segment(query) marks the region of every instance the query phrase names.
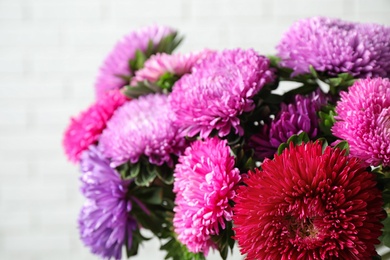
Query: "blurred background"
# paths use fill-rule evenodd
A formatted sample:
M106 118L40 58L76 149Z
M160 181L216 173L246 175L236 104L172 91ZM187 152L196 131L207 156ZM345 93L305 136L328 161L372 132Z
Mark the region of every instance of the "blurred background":
M178 51L185 52L207 48L221 49L238 47L255 49L262 54L274 54L274 48L283 33L295 20L311 16L322 15L354 21L378 23L390 26L390 0L328 0L324 1L284 0L168 0L160 1L144 0L140 1L122 0L0 0L0 259L5 260L21 259L26 260L97 259L80 242L77 227L77 217L83 201L79 192L78 167L66 161L61 144L63 132L72 115L76 115L94 101L93 85L100 64L117 40L130 31L153 23L172 26L186 37ZM164 253L158 252L159 242L153 241L144 245L136 259L163 259ZM236 253L234 259L243 259ZM209 259L219 259L216 255Z

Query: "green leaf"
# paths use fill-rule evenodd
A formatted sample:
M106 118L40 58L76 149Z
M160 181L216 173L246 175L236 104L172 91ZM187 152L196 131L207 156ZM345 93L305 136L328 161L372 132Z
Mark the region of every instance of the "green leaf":
M317 72L311 64L309 67L309 69L314 78L318 78L318 73Z
M345 151L345 155L349 155L349 151L350 151L349 145L347 141L342 141L340 142L334 147L340 149L340 150L344 150Z
M328 83L332 86L336 87L340 85L343 81L343 79L339 78L329 78L328 81Z
M180 77L169 72L166 72L166 73L162 75L156 83L160 88L168 91L169 92L170 92L174 84L179 78Z
M220 227L220 234L216 236L212 236L212 239L216 244L220 253L221 258L225 260L226 260L228 255L229 249L232 252L234 246L235 240L233 239L234 233L233 229L232 228L232 221L226 221L226 228L222 230Z
M163 166L156 166L156 173L159 179L165 183L166 184L172 184L174 180L173 174L173 170L169 167L165 165L161 165Z
M310 141L310 139L306 132L303 132L297 135L295 134L290 137L285 143L280 144L277 150L278 155L280 155L284 150L285 149L289 147L292 142L295 146L300 145L303 143L306 143Z
M156 170L152 169L149 168L151 167L145 167L137 176L135 179L135 184L139 186L149 186L155 178L156 178L157 174Z
M318 112L318 116L320 119L319 127L322 132L323 132L325 136L329 137L333 137L333 135L331 129L333 126L335 122L335 114L336 116L335 107L332 105L328 105L321 108L321 111Z
M138 199L147 204L156 205L161 205L163 201L163 188L161 187L143 187L140 189L135 190L134 194Z
M204 254L200 253L195 254L190 252L189 252L185 245L181 244L175 237L173 234L172 234L170 239L164 244L160 247L160 250L164 250L168 252L164 259L183 260L205 260Z
M384 245L388 247L390 247L390 219L388 215L387 215L386 219L382 221L382 223L384 226L382 234L380 238L379 238Z

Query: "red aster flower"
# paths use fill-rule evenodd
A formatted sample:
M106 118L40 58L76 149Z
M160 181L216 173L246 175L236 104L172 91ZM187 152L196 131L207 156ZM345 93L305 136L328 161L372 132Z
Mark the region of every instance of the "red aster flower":
M369 259L376 254L374 245L379 243L378 238L381 234L382 225L380 221L384 218L381 193L376 186L375 176L362 168L358 159L346 157L342 151L328 147L322 153L322 146L318 142L296 146L292 145L280 155L276 155L274 160L265 159L261 170L257 169L253 172L249 172L245 180L246 185L240 187L234 200L236 202L233 219L235 227L236 237L242 254L247 254L248 259Z

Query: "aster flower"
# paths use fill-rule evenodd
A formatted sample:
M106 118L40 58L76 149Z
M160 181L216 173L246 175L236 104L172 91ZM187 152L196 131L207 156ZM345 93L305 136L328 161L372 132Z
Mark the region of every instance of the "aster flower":
M82 112L79 116L72 118L70 123L64 134L63 145L65 152L69 160L73 162L78 162L82 152L88 148L92 144L96 143L105 127L107 122L111 117L117 108L124 104L127 98L123 94L116 90L105 93L101 99L97 101L86 110Z
M272 157L277 150L280 144L286 142L292 135L306 132L310 138L314 139L317 135L319 130L319 120L317 113L321 108L321 106L326 105L328 99L322 91L318 90L306 96L300 95L296 95L294 98L294 102L289 104L282 103L280 112L277 114L275 119L269 124L265 124L259 133L254 135L250 138L249 145L254 148L256 157L261 160Z
M137 99L127 103L118 110L107 124L107 128L102 133L99 143L99 148L105 156L112 160L112 166L117 166L126 162L136 163L142 155L147 156L151 164L160 165L166 162L169 166L173 166L173 159L172 155L179 155L186 145L185 139L179 136L177 128L173 125L174 115L172 114L167 95L159 94L149 94L151 95L142 96Z
M349 89L348 92L341 92L341 100L337 103L336 110L337 116L335 117L336 121L332 129L333 134L337 137L347 140L350 146L350 154L363 160L369 165L377 166L382 163L385 166L390 166L390 84L389 79L376 78L372 79L357 80Z
M266 58L257 54L254 50L245 50L238 49L234 50L228 50L208 54L200 63L194 66L192 74L184 75L180 80L176 82L171 93L170 102L177 117L176 123L181 128L183 135L194 136L199 133L202 138L208 137L213 130L218 130L218 134L222 137L228 135L233 127L236 134L243 135L243 129L240 125L240 121L239 117L242 113L251 111L254 108L253 97L265 84L273 81L273 74L269 66L269 60Z
M356 77L377 76L388 77L390 74L390 27L374 24L364 24L342 21L343 20L321 17L314 17L298 21L285 33L277 47L278 54L282 59L281 66L289 67L294 70L293 76L295 75L309 72L309 66L311 65L318 71L328 72L331 76L340 73L349 73Z
M235 203L233 219L236 233L235 237L243 254L247 254L248 259L349 259L354 260L371 259L376 253L374 245L379 243L378 238L381 234L382 225L380 221L385 217L382 208L382 200L381 191L377 188L374 174L367 172L356 158L350 158L342 151L328 147L322 153L322 144L317 142L294 146L293 144L280 155L276 155L274 160L266 159L262 165L262 170L257 170L248 173L248 177L244 181L246 186L240 186L234 199Z
M197 52L185 54L179 54L181 53L174 54L158 53L152 56L145 62L144 67L136 72L134 77L132 80L131 85L135 85L139 82L148 81L154 83L158 81L160 77L167 73L170 73L179 77L190 72L195 63L209 52L205 51L203 52Z
M219 227L225 229L225 221L230 221L232 217L232 209L228 202L235 196L235 190L236 186L240 180L239 170L234 167L235 161L225 140L220 140L217 138L211 138L204 141L195 141L191 146L187 148L184 154L179 158L179 162L176 166L174 174L175 181L173 190L176 194L173 224L179 240L188 247L189 251L196 253L201 252L207 255L210 248L214 248L215 245L210 236L219 234Z
M80 213L79 220L79 228L81 239L85 245L89 247L93 253L108 259L112 258L117 259L121 259L122 247L127 243L128 248L131 248L132 242L132 232L138 228L135 219L131 217L130 212L132 208L132 203L127 197L127 193L131 180L122 180L118 172L113 169L109 166L109 161L92 145L89 150L84 152L81 161L81 170L83 174L81 177L82 185L81 190L87 199Z
M156 46L164 37L176 32L174 30L168 27L160 26L150 26L142 28L138 31L134 31L127 35L120 41L116 45L109 55L107 56L100 69L95 86L97 97L100 98L103 93L109 90L118 89L128 84L127 78L134 75L129 66L129 61L135 58L136 51L138 50L142 52L146 51L150 42Z

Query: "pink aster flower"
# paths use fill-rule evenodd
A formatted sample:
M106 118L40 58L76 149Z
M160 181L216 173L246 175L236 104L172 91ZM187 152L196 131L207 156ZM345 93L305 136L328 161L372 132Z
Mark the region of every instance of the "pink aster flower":
M185 74L190 72L195 63L196 63L208 52L206 51L204 52L197 52L185 54L179 54L181 53L174 54L158 53L152 56L145 62L144 67L136 72L135 76L132 80L131 85L135 85L139 82L142 82L146 80L153 83L158 81L160 77L166 73L170 73L179 77Z
M390 166L390 83L389 79L376 78L372 79L357 80L349 89L348 92L341 92L341 100L337 103L336 110L337 116L335 117L336 122L332 129L333 134L339 138L347 140L350 146L350 154L363 160L369 165L377 166L381 164L385 166Z
M174 174L175 181L173 190L176 194L175 202L176 206L174 209L175 214L173 224L179 240L188 247L189 251L196 253L203 252L206 256L210 248L214 248L215 245L210 236L219 234L219 225L223 230L225 227L225 221L230 221L232 217L232 209L228 202L235 196L235 190L236 186L240 180L239 170L234 167L235 161L225 140L221 140L217 138L211 138L204 141L195 141L191 146L187 148L184 154L179 158L179 162L176 166Z
M116 45L109 55L107 56L100 69L95 86L97 97L100 98L103 93L109 90L118 89L128 84L127 78L132 77L134 72L129 68L129 61L135 58L136 50L143 52L148 48L149 41L156 45L165 37L175 32L174 30L168 27L160 26L149 26L136 31L134 31L127 35L120 41Z
M105 93L100 100L97 101L85 111L75 118L72 118L70 123L64 134L63 145L65 152L69 160L73 162L79 161L81 153L85 150L87 150L90 145L97 142L102 132L106 127L106 123L111 117L117 108L124 104L127 98L119 91L116 90Z
M366 171L361 165L357 158L350 158L342 151L328 147L322 153L322 144L317 142L294 146L293 144L280 155L276 155L274 160L265 160L261 169L250 172L244 181L246 185L240 186L235 197L234 215L233 215L235 238L238 242L241 253L246 254L248 259L345 259L354 260L371 259L376 253L374 244L379 244L378 238L382 232L381 220L386 216L382 208L382 197L381 192L376 186L375 175Z
M349 22L325 17L313 17L298 21L292 25L290 29L285 33L281 41L277 46L278 54L282 59L281 65L294 69L293 75L308 73L311 64L316 70L327 72L332 75L340 73L349 73L356 77L377 76L386 77L390 75L390 31L390 27L374 24L365 24Z
M173 115L169 104L167 95L159 94L150 94L131 101L127 103L119 109L107 123L107 127L103 132L99 141L99 148L107 158L112 159L112 166L117 166L126 162L136 163L142 155L148 156L150 163L158 165L166 163L170 166L174 165L172 155L179 155L186 145L185 138L179 136L177 128L173 124Z
M273 74L269 66L269 60L266 58L257 54L254 50L245 50L238 49L234 50L228 50L208 54L199 64L195 65L191 74L184 75L180 80L175 83L171 94L170 101L173 110L176 114L177 118L176 122L181 129L183 135L194 136L200 133L201 137L205 138L209 136L213 130L217 130L220 137L228 135L232 129L239 135L243 135L243 129L240 125L240 121L239 117L242 113L251 111L254 107L252 97L267 83L273 81Z

